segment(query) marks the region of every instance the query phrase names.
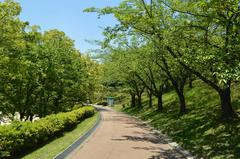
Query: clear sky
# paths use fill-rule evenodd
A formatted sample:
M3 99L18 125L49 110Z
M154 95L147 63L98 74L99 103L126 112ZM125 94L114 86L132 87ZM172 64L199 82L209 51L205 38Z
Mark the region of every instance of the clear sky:
M97 18L97 14L91 13L84 13L83 10L90 7L98 7L114 6L118 5L121 0L15 0L20 3L22 7L22 12L20 18L25 21L29 21L31 25L39 25L42 31L53 29L58 29L65 32L71 39L75 40L76 48L78 48L81 52L85 52L91 49L94 49L98 46L91 45L84 40L99 40L103 38L102 31L101 27L112 26L118 22L111 16L105 16L100 19Z

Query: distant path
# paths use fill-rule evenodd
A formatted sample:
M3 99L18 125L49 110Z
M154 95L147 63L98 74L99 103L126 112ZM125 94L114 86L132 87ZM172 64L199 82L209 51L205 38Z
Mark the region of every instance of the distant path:
M182 159L186 158L181 154L176 151L166 142L165 137L161 135L157 135L148 128L144 124L129 116L121 113L116 112L108 108L99 107L100 111L102 114L102 121L94 134L90 136L90 138L71 154L68 158L73 159L158 159L162 158L171 159Z

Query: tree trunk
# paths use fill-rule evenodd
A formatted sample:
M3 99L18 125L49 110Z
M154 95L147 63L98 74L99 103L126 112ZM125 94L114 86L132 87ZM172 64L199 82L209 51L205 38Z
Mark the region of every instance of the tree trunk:
M24 121L24 116L25 118L24 113L25 112L19 112L20 117L20 121Z
M222 117L222 118L227 119L235 118L237 116L234 111L231 104L231 89L229 85L227 88L223 89L222 88L219 92L220 99L221 101Z
M176 91L179 99L180 108L179 113L181 114L185 114L187 112L185 100L183 89L179 89Z
M158 103L157 107L159 112L162 112L163 111L163 107L162 96L162 92L159 92L157 96L158 102Z
M142 95L137 95L138 99L137 97L137 103L139 108L142 108Z
M135 94L131 94L131 107L135 107L136 105L136 98Z
M180 83L175 82L177 81L171 80L173 86L178 96L179 100L179 108L180 106L179 114L181 115L186 113L187 112L185 100L184 93L184 89L185 81L184 81Z
M152 108L152 93L149 97L149 107Z
M152 108L152 98L153 94L152 91L148 90L150 91L146 91L148 92L149 102L149 107Z
M26 119L32 122L33 120L34 115L33 114L29 114L28 118Z
M34 115L30 115L30 120L32 123Z

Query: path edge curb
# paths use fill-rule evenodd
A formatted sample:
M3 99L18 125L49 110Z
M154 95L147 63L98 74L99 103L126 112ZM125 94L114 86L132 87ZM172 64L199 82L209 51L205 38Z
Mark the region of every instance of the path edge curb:
M179 153L183 154L186 158L187 159L197 159L197 157L193 155L189 151L182 148L179 144L175 142L167 135L166 134L150 125L149 121L144 121L140 118L136 116L125 113L126 112L119 111L112 109L112 110L116 112L121 113L128 116L133 118L138 121L144 124L147 128L151 130L155 133L160 134L166 139L164 139L167 143L168 141L168 145L173 148L173 149Z
M99 126L102 120L102 115L100 111L95 107L96 111L97 111L99 112L99 116L97 120L93 126L86 132L82 135L70 145L63 151L56 155L53 159L64 159L66 158L75 150L87 140L89 136L91 136Z

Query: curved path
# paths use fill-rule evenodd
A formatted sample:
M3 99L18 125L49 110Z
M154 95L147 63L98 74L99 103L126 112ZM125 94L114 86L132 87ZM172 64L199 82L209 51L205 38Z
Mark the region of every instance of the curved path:
M89 139L75 150L68 158L71 159L160 159L164 158L169 159L182 159L187 158L183 154L176 150L169 144L164 136L156 133L149 128L141 122L127 115L120 113L114 111L108 108L98 107L102 115L102 121L96 131L91 135Z

